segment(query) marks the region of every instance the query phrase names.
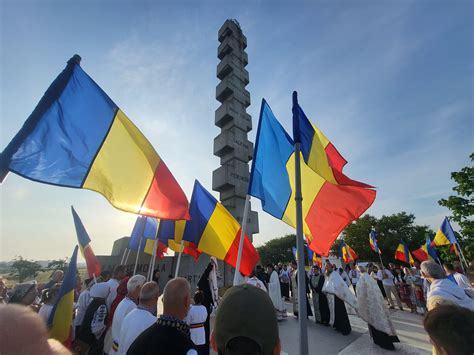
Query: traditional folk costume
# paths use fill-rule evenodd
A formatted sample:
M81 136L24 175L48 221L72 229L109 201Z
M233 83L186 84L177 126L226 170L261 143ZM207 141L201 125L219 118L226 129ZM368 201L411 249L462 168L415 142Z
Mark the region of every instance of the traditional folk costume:
M286 309L282 298L281 291L280 283L278 273L274 270L270 273L270 277L268 285L268 289L269 295L271 299L277 314L277 319L280 320L284 317L286 317Z
M208 265L197 284L198 288L202 291L204 296L204 300L202 304L206 308L208 314L205 322L205 326L206 346L209 350L210 328L210 316L215 305L213 291L210 284L209 280L211 272L214 268L214 263L211 261ZM209 351L205 354L209 354Z
M299 315L298 308L299 297L298 290L298 283L297 278L298 270L294 270L291 276L292 297L293 303L293 312L296 317L300 316ZM307 314L307 318L308 317L313 315L311 307L308 299L307 294L309 290L309 281L305 271L305 287L306 291L304 296L306 301Z
M328 301L326 295L322 291L324 284L325 279L324 275L321 273L317 275L313 274L311 277L310 282L312 290L312 295L313 301L315 322L325 325L329 325L330 315Z
M395 350L393 343L395 342L399 342L395 329L390 319L389 313L384 304L384 300L379 290L377 283L365 271L361 276L357 285L357 296L358 312L359 316L367 322L369 327L369 331L374 343L383 348L389 350Z
M338 331L347 336L352 331L346 308L345 303L354 308L357 308L356 298L337 271L332 271L329 276L327 276L322 290L327 294L329 308L330 310L330 324Z
M126 296L118 305L115 311L112 322L112 346L108 354L111 355L116 353L119 348L120 344L120 337L122 325L124 318L132 311L137 308L138 301L128 296Z
M120 342L117 353L121 355L126 355L128 350L137 337L148 328L156 322L157 318L156 313L156 309L152 309L140 304L137 308L131 311L123 320L120 332Z
M202 305L191 305L185 320L190 328L190 337L193 342L197 347L199 354L209 353L209 347L206 348L206 340L205 329L204 325L208 315L206 307Z
M127 355L149 355L162 354L185 355L197 355L197 347L191 340L189 326L183 321L171 316L161 315L156 322L137 337L128 350Z

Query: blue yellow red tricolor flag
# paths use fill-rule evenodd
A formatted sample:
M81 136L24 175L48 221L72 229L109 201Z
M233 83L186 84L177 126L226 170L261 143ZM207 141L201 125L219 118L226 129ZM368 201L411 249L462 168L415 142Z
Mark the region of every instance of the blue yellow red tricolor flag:
M372 203L375 198L375 191L364 187L366 185L349 179L342 174L342 162L331 160L341 158L334 149L328 147L329 143L327 139L323 142L323 136L318 133L311 124L306 125L301 122L299 131L302 137L301 142L302 157L301 166L301 177L303 200L302 204L303 214L303 231L311 245L311 249L321 255L327 255L334 241L342 230L352 221L358 218ZM295 163L294 142L275 117L266 101L262 100L259 123L249 186L249 194L261 200L263 210L290 225L296 228L295 195ZM324 151L324 164L317 161L314 157L320 150ZM329 154L323 148L328 148Z
M71 210L73 217L78 241L82 256L83 256L86 262L88 274L90 278L99 276L101 272L101 266L99 261L95 255L90 245L91 240L80 218L75 210L73 206L71 206Z
M412 251L412 253L420 262L428 260L434 260L438 259L438 256L435 249L431 246L431 242L429 236L426 236L426 241L419 249Z
M241 227L227 209L219 202L196 180L194 186L189 209L191 218L185 225L182 240L189 242L196 246L198 250L223 261L234 267L236 266L237 257L241 231ZM246 276L250 275L259 259L259 255L247 236L245 236L241 260L240 272Z
M456 244L458 243L454 233L454 231L447 217L446 216L442 224L436 234L431 244L433 246L440 246L452 244Z
M88 189L100 193L115 207L121 210L154 217L177 220L188 219L188 202L184 193L164 162L147 139L109 97L87 74L79 65L80 57L76 55L68 61L66 67L50 86L23 126L1 154L0 161L0 181L2 181L9 171L33 181L66 187Z
M187 241L183 241L183 237L186 221L183 220L179 221L161 220L160 223L158 235L159 240L164 244L170 249L179 254L181 246L181 242L183 242L183 248L182 252L191 256L196 260L198 259L201 253L193 243Z
M377 239L377 234L375 230L376 229L372 229L369 235L369 242L370 246L373 251L382 255L382 252L378 246Z
M73 308L74 300L74 291L76 287L77 259L77 255L78 247L76 246L72 255L61 286L56 297L56 299L48 321L49 337L59 341L69 348L71 347L72 337Z
M156 236L156 231L158 226L157 221L155 218L144 216L138 216L137 218L130 237L128 245L128 249L136 251L144 252L152 256L155 244L157 251L155 255L161 259L167 251L167 245L166 245L160 241L155 242Z
M340 252L342 260L347 264L355 261L359 258L357 254L348 244L347 245L343 239L341 242L341 247Z
M400 243L396 250L394 258L401 261L409 264L412 265L414 264L414 260L406 244L403 240L400 240Z

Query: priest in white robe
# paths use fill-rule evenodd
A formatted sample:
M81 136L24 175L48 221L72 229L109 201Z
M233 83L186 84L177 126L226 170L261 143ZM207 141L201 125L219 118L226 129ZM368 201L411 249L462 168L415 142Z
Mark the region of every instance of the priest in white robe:
M399 342L395 329L390 319L389 312L385 306L383 297L375 280L369 276L364 267L358 266L360 273L360 277L357 284L357 296L358 312L359 316L367 322L369 326L369 332L375 344L387 350L395 350L393 343L395 342Z
M138 336L157 321L157 305L159 294L159 288L157 283L152 281L144 284L140 292L140 302L136 309L133 310L123 319L120 332L119 341L119 346L116 354L125 355L131 345Z
M274 270L274 266L271 264L267 264L267 272L270 276L268 286L268 292L274 306L278 320L282 320L283 318L287 316L285 307L281 293L280 281L278 273Z

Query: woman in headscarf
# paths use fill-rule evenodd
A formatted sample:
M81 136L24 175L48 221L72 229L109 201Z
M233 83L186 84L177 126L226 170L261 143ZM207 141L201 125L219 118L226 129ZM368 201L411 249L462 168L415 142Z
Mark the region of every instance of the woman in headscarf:
M106 321L108 313L106 303L106 299L110 291L108 283L99 283L92 286L90 291L91 301L89 304L85 313L83 322L77 337L80 354L87 354L94 355L98 354L102 355L103 351L103 345L105 334L107 328Z
M345 303L357 309L357 303L354 295L349 288L340 275L336 268L333 272L333 267L328 265L326 271L327 276L322 291L326 292L330 311L330 324L338 331L347 336L352 330L348 316Z
M395 342L399 342L395 329L390 319L388 310L385 306L383 297L379 290L378 286L375 280L368 275L364 267L358 266L361 276L357 285L357 293L358 315L368 323L369 332L375 344L387 350L395 350L393 343Z

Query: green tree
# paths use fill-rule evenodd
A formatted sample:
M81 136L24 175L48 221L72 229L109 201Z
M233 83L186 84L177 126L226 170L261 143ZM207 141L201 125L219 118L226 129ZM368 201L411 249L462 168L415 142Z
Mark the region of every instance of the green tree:
M472 260L474 257L474 195L474 166L468 166L461 169L460 171L451 173L451 179L455 181L456 185L453 190L457 195L451 195L446 199L442 199L438 201L439 204L447 208L451 211L452 215L449 219L458 223L460 227L460 243L465 255L467 259ZM470 156L471 162L474 162L474 152Z
M294 258L292 248L296 246L296 234L292 234L279 238L273 239L269 241L262 246L258 247L257 250L260 256L262 265L266 265L270 263L275 264L279 262L289 262L295 259Z
M382 259L384 263L393 262L399 262L394 259L394 255L401 238L406 242L410 250L418 249L425 241L426 233L432 235L433 233L428 226L420 226L415 224L415 215L403 212L387 216L383 216L378 219L375 217L367 214L347 226L343 233L344 240L355 250L359 257L359 260L378 262L380 257L370 248L369 239L369 234L372 227L375 227L378 237L378 245L382 253ZM332 253L338 256L340 255L340 241L336 241L332 248Z
M41 269L41 265L33 261L26 260L21 256L17 256L13 261L11 268L14 270L10 275L18 278L20 283L24 281L27 278L32 277L36 277L38 273Z
M61 270L65 273L68 267L68 263L67 259L56 259L58 260L53 260L48 263L47 270Z

